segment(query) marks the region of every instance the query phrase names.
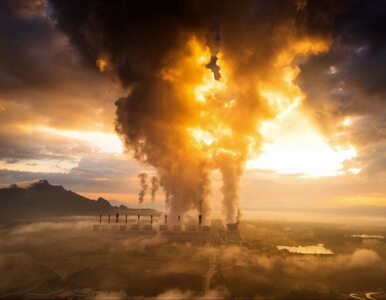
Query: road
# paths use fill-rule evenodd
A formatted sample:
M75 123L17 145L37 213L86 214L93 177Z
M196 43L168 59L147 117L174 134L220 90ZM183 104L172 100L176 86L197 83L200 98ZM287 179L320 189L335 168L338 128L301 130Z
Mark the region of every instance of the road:
M216 268L217 252L217 248L216 251L214 251L210 258L209 264L209 268L204 277L203 286L203 294L204 296L207 295L208 291L210 290L210 286L211 280L215 274L216 272Z
M350 293L349 296L354 299L363 300L375 300L378 299L373 296L380 295L384 294L384 292L363 292L364 296L364 297L358 293Z

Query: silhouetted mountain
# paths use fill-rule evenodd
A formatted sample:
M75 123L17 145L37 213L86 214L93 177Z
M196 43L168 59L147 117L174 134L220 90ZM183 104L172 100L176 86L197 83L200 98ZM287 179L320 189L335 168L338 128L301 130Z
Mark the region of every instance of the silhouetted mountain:
M113 206L106 199L100 198L97 200L92 200L66 189L62 186L51 185L47 180L40 180L25 187L21 187L15 184L8 187L0 189L0 219L7 219L33 217L41 217L77 215L93 215L101 213L120 213L137 214L137 209L131 209L123 205L119 206ZM149 214L154 211L149 209L145 209L140 213L145 214Z

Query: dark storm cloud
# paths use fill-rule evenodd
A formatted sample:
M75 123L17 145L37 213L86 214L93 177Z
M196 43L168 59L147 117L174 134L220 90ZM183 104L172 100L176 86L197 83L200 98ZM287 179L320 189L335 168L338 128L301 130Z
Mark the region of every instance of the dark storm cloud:
M3 0L0 4L0 9L4 10L7 13L16 16L24 18L33 18L38 16L42 16L46 15L47 5L46 0L28 0L30 1L22 0Z
M84 1L73 2L51 1L55 11L55 15L59 22L58 26L68 33L71 39L78 47L88 61L94 64L99 55L106 53L114 66L123 84L127 85L155 75L154 72L160 69L165 62L165 49L170 49L178 46L182 26L188 28L197 23L194 12L189 10L187 2L171 0L173 1Z
M0 87L3 92L7 90L12 91L17 88L27 89L32 88L36 89L61 84L67 75L65 66L70 63L75 68L76 53L69 51L69 45L66 41L65 37L60 35L55 31L54 24L48 18L42 17L37 17L28 19L15 15L4 9L0 11L0 41L1 45L0 62L2 66L0 76Z
M101 123L107 119L106 114L110 113L109 119L111 123L112 108L111 104L118 93L110 79L100 74L95 65L87 66L82 60L77 49L70 44L68 37L56 29L55 21L48 16L48 9L45 1L2 1L0 5L0 113L1 117L0 123L29 122L33 119L37 122L60 127L79 126L85 119L89 118L88 124L92 124L92 118ZM97 113L98 109L105 110L104 114ZM109 97L114 94L113 100Z
M302 66L299 80L300 85L307 96L306 104L314 116L330 135L340 128L345 134L332 139L337 143L347 142L356 145L360 155L358 160L368 173L374 172L385 171L385 158L383 154L386 150L385 144L386 136L386 86L385 82L386 74L386 5L384 1L349 1L345 12L338 16L335 20L332 33L334 38L332 47L328 53L316 56L309 60ZM352 117L352 124L343 129L341 122L347 117Z

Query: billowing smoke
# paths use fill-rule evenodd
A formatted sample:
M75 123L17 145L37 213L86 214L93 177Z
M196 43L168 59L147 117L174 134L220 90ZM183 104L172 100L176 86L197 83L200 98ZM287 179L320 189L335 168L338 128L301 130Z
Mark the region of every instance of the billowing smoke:
M141 189L138 195L138 197L139 205L143 204L145 196L148 190L148 186L147 179L148 176L147 173L140 173L138 176L138 177L140 181L140 185Z
M151 200L154 204L155 200L155 198L157 190L159 189L159 180L157 176L152 176L151 181Z
M167 212L169 208L170 202L170 195L167 189L165 192L165 212Z
M227 222L236 222L239 207L239 182L242 175L245 162L251 154L259 151L261 140L260 128L262 121L273 118L302 95L298 88L293 82L298 72L296 64L300 57L326 50L329 44L328 29L337 1L297 1L293 0L265 1L204 1L159 0L117 1L79 1L71 2L51 0L59 26L67 33L90 64L103 63L103 71L117 77L130 93L116 102L116 129L124 141L127 149L135 159L156 168L166 196L165 202L172 217L196 208L206 219L210 211L210 175L213 170L221 170L223 181L223 207Z

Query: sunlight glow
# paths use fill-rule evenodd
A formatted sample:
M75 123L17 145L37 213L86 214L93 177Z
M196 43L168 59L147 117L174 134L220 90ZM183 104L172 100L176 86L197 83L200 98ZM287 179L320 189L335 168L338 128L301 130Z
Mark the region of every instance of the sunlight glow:
M247 165L249 168L273 170L279 173L286 174L304 174L313 177L339 175L343 167L342 163L346 160L353 158L356 154L355 150L353 148L347 149L333 149L328 145L323 143L317 144L302 145L288 144L279 144L264 145L262 155L256 159L248 161Z
M50 134L82 141L88 143L91 147L95 148L98 152L114 154L121 154L124 150L122 142L117 134L113 133L84 131L66 130L61 130L53 128L43 127L39 127L39 130Z
M351 117L347 117L343 120L342 124L344 127L348 127L352 125L353 123L353 119Z
M256 169L271 170L281 174L300 174L306 177L334 176L344 174L343 166L343 162L356 157L356 151L354 147L343 148L341 147L332 147L326 140L316 127L311 123L305 115L296 110L293 111L282 120L277 120L265 123L262 127L262 133L266 138L267 142L263 144L261 154L254 159L247 161L247 168L252 169ZM354 174L360 173L360 168L352 168L347 171Z

